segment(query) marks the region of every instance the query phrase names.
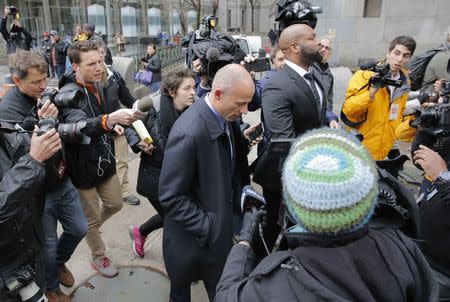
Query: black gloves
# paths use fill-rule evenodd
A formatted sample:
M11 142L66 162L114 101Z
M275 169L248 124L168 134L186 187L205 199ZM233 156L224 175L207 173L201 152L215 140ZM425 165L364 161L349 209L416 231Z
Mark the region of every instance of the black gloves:
M249 241L251 246L254 246L259 236L259 232L258 228L260 223L265 227L267 213L263 208L254 212L249 211L245 213L243 220L242 228L239 236L237 241Z

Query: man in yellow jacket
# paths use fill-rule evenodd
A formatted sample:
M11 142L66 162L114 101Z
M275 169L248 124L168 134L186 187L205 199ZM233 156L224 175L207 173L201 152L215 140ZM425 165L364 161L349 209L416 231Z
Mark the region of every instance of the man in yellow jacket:
M346 95L346 99L342 108L342 112L349 122L362 134L364 138L362 143L368 149L374 160L381 160L385 158L393 146L396 139L395 132L397 127L402 121L402 114L405 108L407 100L407 95L410 89L407 72L401 68L409 61L416 47L416 43L413 38L406 36L400 36L391 41L386 57L386 61L390 67L390 78L402 81L402 85L399 87L389 86L373 80L374 72L366 70L360 70L355 73L349 83Z

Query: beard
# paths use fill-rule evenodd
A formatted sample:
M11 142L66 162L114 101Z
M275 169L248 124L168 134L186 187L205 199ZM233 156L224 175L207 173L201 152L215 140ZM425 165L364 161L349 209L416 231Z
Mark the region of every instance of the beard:
M308 50L307 48L301 48L300 55L301 59L311 65L312 63L316 62L320 63L323 59L323 55L321 54L319 50L315 51Z

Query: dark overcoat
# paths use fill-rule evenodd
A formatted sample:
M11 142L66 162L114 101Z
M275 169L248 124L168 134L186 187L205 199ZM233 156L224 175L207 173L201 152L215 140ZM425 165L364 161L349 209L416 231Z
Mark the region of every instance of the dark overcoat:
M211 282L218 282L228 254L232 246L233 226L232 220L233 208L237 208L237 198L243 184L248 184L248 172L245 145L238 122L232 122L234 153L233 159L231 159L228 139L222 127L202 97L178 118L172 129L166 146L159 184L159 198L165 213L163 240L163 252L166 269L172 281L179 284L188 284L192 281L205 279Z

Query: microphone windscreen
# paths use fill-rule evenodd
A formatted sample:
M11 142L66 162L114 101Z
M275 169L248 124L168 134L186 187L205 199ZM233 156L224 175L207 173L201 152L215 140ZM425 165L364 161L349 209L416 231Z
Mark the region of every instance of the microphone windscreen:
M34 126L38 124L39 121L36 118L32 117L28 117L24 119L22 123L20 123L21 128L28 131L32 131L34 130Z
M215 61L219 60L220 56L220 52L217 48L211 47L213 48L209 48L206 53L206 59L209 61Z
M152 106L153 108L153 101L151 97L150 96L146 96L141 99L136 101L133 105L133 109L138 110L142 112L147 112Z

